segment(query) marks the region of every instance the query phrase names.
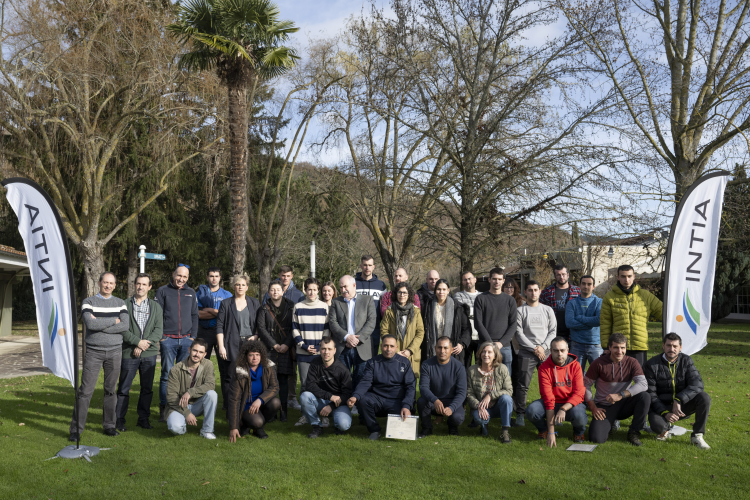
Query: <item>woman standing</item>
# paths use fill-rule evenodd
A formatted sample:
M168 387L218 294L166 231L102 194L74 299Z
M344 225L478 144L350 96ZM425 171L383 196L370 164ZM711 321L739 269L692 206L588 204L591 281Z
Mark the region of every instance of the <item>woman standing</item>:
M323 284L321 292L322 300L324 302L330 307L333 299L337 297L337 290L333 282L329 281Z
M419 308L414 305L415 293L411 286L404 281L395 286L391 296L396 298L386 310L381 323L380 330L382 335L391 334L397 337L397 354L409 359L415 376L419 378L421 362L421 347L424 337L424 328Z
M504 283L501 290L515 299L517 308L526 303L526 302L520 292L520 288L512 278L508 278ZM516 387L518 375L519 346L514 334L511 344L511 349L513 353L511 364L511 374L512 387Z
M479 357L481 361L468 369L467 402L472 410L473 418L481 424L481 436L488 437L488 425L491 418L500 418L502 426L501 443L506 444L511 442L509 431L511 414L513 406L512 396L513 390L507 368L502 362L502 355L493 342L484 342L479 349Z
M281 422L287 422L287 409L289 382L289 376L294 374L293 368L292 351L294 344L292 334L292 320L294 305L291 301L283 296L283 289L280 281L276 280L270 283L268 290L269 300L258 310L258 331L259 340L267 347L269 360L276 365L276 371L279 382L279 394L281 409L279 418Z
M217 344L219 348L218 362L220 371L221 387L224 408L227 409L228 392L234 377L237 356L242 343L250 338L255 333L257 311L260 305L257 299L245 296L250 282L249 277L245 275L237 275L232 280L232 285L235 291L235 296L225 299L221 302L217 316Z
M233 444L238 437L246 435L251 429L256 437L263 439L269 437L264 430L265 423L273 417L281 406L278 396L278 382L274 363L268 360L266 349L260 341L253 340L243 344L238 355L236 370L236 374L232 383L230 394L228 418L230 429L229 439Z
M517 307L519 307L525 303L525 301L520 292L520 289L513 278L508 278L505 282L502 287L502 292L512 296L516 301Z
M441 279L436 282L434 299L427 301L424 318L425 337L422 343L422 360L426 360L435 355L435 346L438 338L445 336L450 337L454 346L452 355L462 362L465 354L464 350L471 342L471 326L469 322L470 309L467 304L460 304L449 295L450 289L447 280Z

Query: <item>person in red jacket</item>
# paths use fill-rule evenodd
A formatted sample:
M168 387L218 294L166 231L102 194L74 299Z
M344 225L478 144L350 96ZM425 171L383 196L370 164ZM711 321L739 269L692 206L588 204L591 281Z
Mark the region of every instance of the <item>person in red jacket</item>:
M569 354L568 349L568 344L564 337L558 336L553 339L550 344L550 355L547 359L538 369L538 376L541 398L529 405L526 411L526 416L538 428L538 439L545 439L549 447L556 447L556 438L555 425L560 425L565 421L570 421L573 427L575 443L582 443L584 439L584 434L588 420L584 403L585 389L582 370L575 355Z

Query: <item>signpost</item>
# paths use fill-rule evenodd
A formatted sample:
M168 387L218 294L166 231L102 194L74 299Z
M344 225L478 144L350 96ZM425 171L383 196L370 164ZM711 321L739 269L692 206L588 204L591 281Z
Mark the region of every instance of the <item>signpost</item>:
M145 273L145 259L155 260L159 260L163 261L166 260L166 256L163 254L147 253L145 252L146 248L145 245L140 245L139 247L140 269L140 273Z

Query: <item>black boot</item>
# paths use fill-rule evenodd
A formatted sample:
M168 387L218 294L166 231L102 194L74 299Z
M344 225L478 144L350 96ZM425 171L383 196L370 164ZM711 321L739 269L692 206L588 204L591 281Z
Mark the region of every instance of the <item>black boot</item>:
M283 408L280 412L279 418L280 422L286 422L288 421L287 412L285 408Z
M167 406L165 405L160 405L160 415L159 422L167 422Z

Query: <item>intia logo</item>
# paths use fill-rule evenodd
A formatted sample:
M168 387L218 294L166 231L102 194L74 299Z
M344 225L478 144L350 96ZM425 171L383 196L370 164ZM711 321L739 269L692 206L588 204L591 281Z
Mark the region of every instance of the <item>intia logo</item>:
M50 340L51 345L53 345L56 337L57 336L59 316L56 303L52 300L52 305L50 318L48 326L48 333Z
M700 324L700 314L697 310L693 305L689 297L688 291L686 290L683 297L683 311L685 315L684 317L681 315L677 315L676 320L679 322L686 320L693 333L697 335L697 329Z

